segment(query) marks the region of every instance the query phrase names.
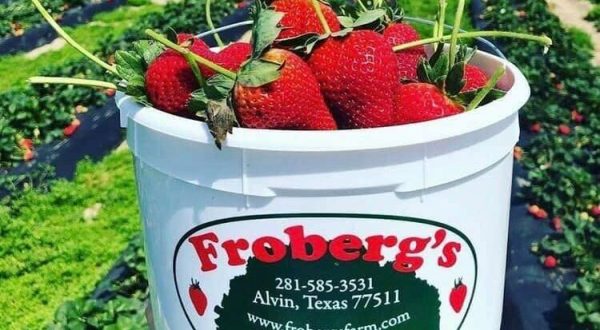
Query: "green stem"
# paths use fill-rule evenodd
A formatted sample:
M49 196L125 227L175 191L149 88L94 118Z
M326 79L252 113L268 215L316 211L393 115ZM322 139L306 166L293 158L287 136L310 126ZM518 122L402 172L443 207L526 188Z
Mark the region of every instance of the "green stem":
M104 88L113 89L117 89L116 85L112 83L103 81L73 78L58 77L35 76L28 79L28 83L33 84L62 84L82 86Z
M199 63L211 69L232 79L236 79L236 73L233 72L221 66L198 55L190 51L186 48L178 45L170 41L165 37L149 29L144 32L153 39L185 56L189 56Z
M503 31L474 31L472 32L458 33L456 36L457 39L471 38L486 37L505 37L533 41L542 43L543 45L547 47L552 45L552 40L546 36L536 36L528 34ZM441 36L442 37L424 39L395 46L392 49L396 52L423 45L451 40L452 36L451 35Z
M189 64L196 79L200 85L201 86L205 85L204 84L204 78L201 73L200 69L197 62L196 62L192 56L189 55L192 53L186 53L188 54L184 54L184 56Z
M454 66L456 58L457 48L458 37L457 36L460 30L462 17L464 12L465 0L459 0L458 3L452 32L449 53L449 66L450 68Z
M367 7L366 7L362 1L363 0L357 0L357 2L363 11L368 11Z
M438 16L437 27L436 25L437 30L434 30L434 37L438 37L443 36L444 32L445 22L445 16L446 12L447 4L446 0L439 0Z
M211 13L211 0L206 0L205 7L207 24L211 30L215 31L215 27L212 20ZM222 48L224 47L224 44L218 33L214 32L213 35L219 47Z
M317 16L324 30L327 35L331 34L332 32L321 9L321 8L320 4L318 0L312 0L312 4L314 9L315 9Z
M69 36L58 24L52 17L38 0L31 0L34 5L43 17L47 22L57 33L60 36L70 45L82 54L88 58L92 61L101 66L110 72L116 75L117 71L115 66L110 65L88 51L84 48L78 43Z
M502 78L506 70L507 69L503 66L495 71L492 76L488 81L486 85L481 89L475 97L470 103L467 107L465 111L470 111L478 107L481 102L482 102L492 89L494 89L499 80Z

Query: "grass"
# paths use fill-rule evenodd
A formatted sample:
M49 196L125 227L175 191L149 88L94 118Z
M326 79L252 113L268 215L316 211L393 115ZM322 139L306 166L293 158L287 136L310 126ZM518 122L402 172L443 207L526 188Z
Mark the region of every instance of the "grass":
M51 192L43 194L31 191L16 199L11 207L0 206L0 304L1 308L0 319L1 329L40 329L52 318L54 312L65 300L74 299L89 294L98 282L108 271L132 237L139 233L140 227L130 153L126 151L118 151L96 164L86 161L80 163L74 182L58 181L53 184ZM83 211L100 202L102 206L95 220L83 220Z
M434 21L437 13L438 4L438 0L421 0L417 1L413 0L399 0L399 4L404 10L406 16L417 17ZM470 15L469 16L470 1L466 0L465 11L461 23L462 28L466 30L473 30L473 27ZM446 24L453 24L457 5L457 1L447 1L448 4L446 14ZM415 23L415 26L419 31L423 37L429 37L433 34L430 26ZM451 30L447 30L448 35Z
M570 27L572 28L568 28L568 32L572 35L573 39L577 46L576 48L583 51L590 52L590 53L594 50L594 46L591 38L589 34L588 34L584 31L575 27Z
M70 35L88 49L96 49L98 41L103 39L107 35L113 35L117 36L123 33L127 29L133 26L143 15L161 10L162 6L152 5L139 7L127 6L121 7L111 12L97 14L91 22L87 24L73 28L64 28ZM59 65L73 59L83 57L78 52L69 46L65 46L59 50L45 53L32 60L27 58L22 54L0 57L0 72L2 72L2 79L0 79L0 91L16 86L25 85L26 79L39 73L41 69L50 65ZM94 65L91 61L89 65Z

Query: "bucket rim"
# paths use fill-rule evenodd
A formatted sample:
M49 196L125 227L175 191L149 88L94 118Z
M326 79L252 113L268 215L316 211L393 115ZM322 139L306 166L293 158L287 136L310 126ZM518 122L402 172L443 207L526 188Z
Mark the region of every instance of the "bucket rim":
M374 128L325 131L289 130L233 128L233 134L229 134L222 147L226 148L289 152L326 152L371 150L404 147L438 141L468 134L490 126L503 120L518 112L530 97L530 87L523 73L513 64L508 61L488 53L477 51L476 59L507 66L505 76L512 75L512 85L503 97L485 105L464 113L429 121L393 126ZM134 98L118 91L115 100L122 117L126 116L135 123L166 135L202 144L215 144L206 123L199 121L174 115L136 102Z

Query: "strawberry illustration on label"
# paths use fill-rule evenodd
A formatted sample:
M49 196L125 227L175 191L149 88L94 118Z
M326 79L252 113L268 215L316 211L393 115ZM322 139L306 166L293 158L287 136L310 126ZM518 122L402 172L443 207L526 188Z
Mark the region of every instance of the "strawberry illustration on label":
M467 286L462 283L462 279L455 282L454 288L451 290L449 299L452 307L455 312L458 313L460 312L466 299L467 291Z
M195 309L199 316L203 316L206 310L207 306L207 300L206 296L199 286L199 282L192 279L192 283L189 288L189 295Z

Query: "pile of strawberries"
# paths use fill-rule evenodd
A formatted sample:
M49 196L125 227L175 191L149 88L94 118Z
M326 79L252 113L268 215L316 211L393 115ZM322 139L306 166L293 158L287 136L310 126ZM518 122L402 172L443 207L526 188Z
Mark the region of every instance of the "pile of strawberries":
M356 18L338 17L332 8L323 3L309 0L276 0L268 5L258 1L254 5L254 23L251 43L235 42L214 52L200 39L188 34L179 34L168 42L151 35L155 39L169 47L146 63L143 74L137 73L137 80L143 75L144 85L127 88L126 92L142 98L158 109L183 116L195 113L208 122L218 140L234 126L268 129L312 130L358 129L397 125L425 121L461 113L468 109L468 103L491 80L480 68L466 63L475 52L460 46L453 56L440 43L434 55L428 59L423 45L395 52L392 47L420 40L419 34L410 24L402 22L395 10L382 3L377 7L358 14ZM126 57L142 56L147 49L128 54L117 54L117 70L121 65L130 70ZM131 76L121 77L131 83Z
M141 102L170 113L206 121L219 147L233 127L294 130L323 130L371 128L420 122L458 114L472 109L502 96L504 92L495 88L497 81L504 75L504 68L499 68L489 77L478 67L468 64L476 50L458 44L460 20L465 1L459 0L455 23L451 35L444 35L445 0L441 0L433 37L423 40L412 26L403 21L398 9L381 0L376 0L366 5L359 1L360 9L347 16L338 16L330 6L317 0L254 0L251 43L236 42L225 46L216 32L215 38L220 44L219 51L213 51L201 39L189 34L170 33L167 37L150 30L145 31L152 39L134 42L130 50L115 53L116 65L107 64L82 48L56 24L52 25L71 45L116 76L117 84L94 81L82 82L76 79L36 77L29 80L35 83L75 83L90 86L117 88ZM550 46L551 39L509 32L485 31L488 36L502 35L538 41ZM37 0L31 0L47 20L53 20ZM432 43L432 54L427 55L423 45Z

